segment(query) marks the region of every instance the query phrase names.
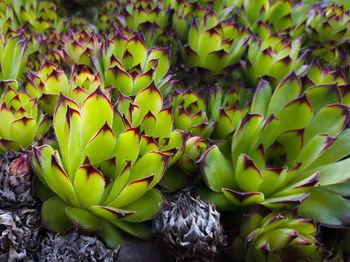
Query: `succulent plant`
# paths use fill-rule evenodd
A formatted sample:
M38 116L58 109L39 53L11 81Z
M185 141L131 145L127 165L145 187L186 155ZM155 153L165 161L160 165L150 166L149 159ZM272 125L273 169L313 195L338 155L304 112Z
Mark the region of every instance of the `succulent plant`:
M207 69L210 73L215 74L223 73L225 67L232 65L238 62L243 54L249 37L247 32L244 27L242 27L228 19L220 22L218 22L218 17L213 10L206 13L204 18L200 21L194 19L189 31L188 40L188 45L184 46L182 55L185 62L188 67L198 67Z
M345 11L343 6L339 6L335 4L331 4L323 7L318 6L306 12L300 16L296 24L300 33L306 34L308 38L309 45L313 43L325 44L330 41L336 41L338 46L343 44L349 38L350 32L350 15L349 11Z
M245 89L242 85L239 83L230 88L224 88L216 87L210 90L209 99L208 113L211 119L216 123L212 137L215 139L224 140L237 128L240 122L247 112L248 112L250 104L249 103L249 99L251 96L250 92Z
M201 136L204 138L208 138L213 131L215 126L214 122L210 122L206 114L206 106L204 97L200 93L196 93L189 89L185 91L181 91L180 89L176 89L172 98L172 106L174 113L174 126L179 129L189 132L194 136Z
M0 130L0 153L4 153L9 150L20 151L18 150L25 149L32 144L35 138L41 138L46 132L50 126L50 122L46 116L40 112L36 99L30 97L26 91L17 92L10 88L7 88L0 100L1 107L0 110L0 119L1 123Z
M308 54L307 50L300 56L300 50L302 42L302 38L295 38L290 40L277 34L274 34L262 41L258 38L254 38L250 44L247 53L247 60L243 62L243 68L245 73L246 81L251 85L255 86L258 82L260 77L265 76L269 76L275 78L277 83L283 80L287 75L293 71L298 73L300 76L299 70L303 70L302 66Z
M77 66L72 68L72 73L69 79L63 70L55 64L46 60L37 73L31 72L27 73L26 85L26 89L30 96L37 98L39 103L45 112L46 112L50 115L53 115L60 93L74 100L80 106L87 97L99 87L110 98L111 96L109 90L105 89L104 84L99 73L91 74L86 67L80 68Z
M69 33L62 36L63 46L63 58L65 62L69 65L77 64L81 64L89 66L93 66L92 65L91 57L97 57L102 46L100 39L98 34L93 31L90 33L84 30L79 32L75 32L71 29Z
M345 77L340 68L333 70L331 66L328 66L324 68L322 68L320 64L316 58L308 67L306 71L306 75L303 78L303 86L306 87L310 87L315 85L334 84L342 85L346 85L347 82Z
M154 48L150 50L147 50L145 43L138 35L129 38L121 32L119 32L111 39L106 38L104 42L102 55L99 60L94 60L94 65L100 73L106 84L115 89L115 98L120 90L125 95L135 95L140 91L145 88L153 82L163 95L168 94L172 86L171 75L167 75L170 65L170 59L166 48Z
M168 208L162 211L155 219L153 223L153 232L157 239L176 257L176 261L184 261L196 259L196 261L213 261L213 256L217 253L219 248L225 245L225 238L223 234L223 229L220 223L220 214L216 211L214 206L199 199L199 197L194 198L188 190L184 190L176 195Z
M180 166L183 171L190 174L196 173L199 171L199 167L197 163L198 160L201 156L206 150L207 149L207 145L202 137L198 136L194 136L189 138L188 139L186 143L185 148L185 149L181 156L179 160Z
M146 22L155 23L159 26L163 28L168 24L170 17L170 8L165 5L162 1L153 1L140 0L132 2L132 1L125 3L123 13L124 26L127 26L133 30L137 32L139 25L140 25Z
M278 0L274 1L262 0L247 0L243 2L242 7L240 15L242 21L248 29L249 28L253 33L257 33L260 31L259 28L262 24L266 27L273 33L286 31L293 26L293 23L291 15L292 9L292 4L290 0Z
M57 15L56 10L56 6L54 2L48 1L41 1L39 2L35 0L21 0L15 1L12 4L17 19L20 25L25 25L27 26L36 33L43 33L50 27L55 27L59 31L61 30L63 25Z
M242 223L240 229L240 235L236 238L231 246L231 251L232 257L236 260L244 260L248 262L254 261L258 262L267 261L322 261L326 254L325 250L316 238L317 228L314 222L310 219L300 218L295 210L290 210L276 211L269 213L265 211L257 210L249 213L243 217Z
M331 172L335 167L346 165L347 160L337 161L349 154L344 142L348 140L348 130L343 131L349 119L348 106L341 104L340 90L334 85L322 85L312 87L303 92L300 79L292 72L279 85L272 94L271 86L263 79L253 97L251 108L240 123L233 134L231 143L224 145L213 145L204 153L199 162L205 181L212 191L209 197L220 207L224 209L231 209L235 206L247 206L258 203L273 209L299 204L307 198L315 185L321 191L318 195L327 194L319 187L334 184L340 184L348 179L348 172ZM313 216L316 220L332 224L331 219ZM309 216L316 211L312 206L308 204ZM324 212L331 211L329 206Z
M112 104L98 87L83 103L81 108L73 101L61 95L56 107L54 117L54 127L59 146L59 151L53 149L48 145L34 148L31 152L32 165L41 183L39 195L44 196L44 189L52 191L46 197L42 209L42 219L48 229L58 232L63 232L73 227L80 230L94 231L102 235L109 246L116 247L124 241L119 229L140 238L147 238L149 234L148 228L143 224L138 222L151 218L160 211L165 201L161 193L153 188L161 178L166 168L170 155L158 151L150 150L139 157L141 148L141 138L140 127L130 128L124 128L121 118L114 114Z

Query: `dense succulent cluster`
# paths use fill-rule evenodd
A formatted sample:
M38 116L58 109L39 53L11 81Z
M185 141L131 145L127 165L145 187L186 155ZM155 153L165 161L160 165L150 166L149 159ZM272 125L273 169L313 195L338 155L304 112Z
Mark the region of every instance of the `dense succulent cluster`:
M0 2L0 223L2 233L0 244L0 259L28 258L43 260L115 260L127 234L144 240L157 236L177 259L215 260L216 253L230 254L232 259L244 261L286 261L292 258L297 261L331 261L336 258L346 260L350 211L350 132L349 127L350 107L350 4L344 0L195 0L115 0L93 1L4 0ZM157 217L152 235L149 220ZM192 187L191 193L183 193L183 187ZM224 229L229 245L225 247ZM39 221L43 230L39 235ZM34 216L36 210L42 215ZM40 245L40 236L45 236Z

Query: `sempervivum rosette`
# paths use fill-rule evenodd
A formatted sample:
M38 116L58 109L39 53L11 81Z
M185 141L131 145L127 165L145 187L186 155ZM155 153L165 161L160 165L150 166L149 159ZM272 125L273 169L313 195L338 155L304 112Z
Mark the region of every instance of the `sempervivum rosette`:
M327 254L322 246L316 238L317 231L317 227L311 219L302 218L298 216L296 210L285 210L270 212L261 208L255 208L245 215L242 221L240 229L240 235L235 238L230 251L235 261L243 259L248 262L283 261L322 261Z
M42 209L42 216L43 222L48 229L58 232L64 232L72 227L84 231L93 231L103 236L109 246L116 247L124 241L120 230L141 238L149 238L149 229L141 222L151 218L160 211L165 201L161 193L153 188L162 177L167 166L169 155L155 150L150 150L140 156L141 142L140 127L130 128L124 128L118 118L114 116L112 104L98 87L84 102L80 107L73 101L61 95L56 107L54 118L54 127L59 146L59 151L55 150L48 145L34 148L31 152L32 165L40 181L39 194L45 200Z
M278 34L273 34L263 40L254 37L250 44L247 53L247 60L242 62L243 69L246 77L245 81L254 86L258 83L260 77L267 75L276 79L277 83L281 81L290 73L294 71L299 74L303 73L298 71L303 69L302 66L308 54L308 50L301 54L300 50L302 42L301 38L288 39L286 36L282 36Z
M10 88L7 88L0 99L1 108L0 109L0 120L2 124L0 126L0 154L4 153L9 150L17 151L28 148L33 143L34 139L42 137L47 131L51 124L45 115L39 109L36 99L30 97L26 91L17 92Z
M318 198L328 198L328 193L322 190L323 186L338 184L348 180L350 174L346 171L336 171L336 167L341 167L347 164L348 160L337 161L350 153L345 145L348 140L348 130L344 130L349 118L348 106L342 104L339 89L333 85L322 85L312 87L303 92L300 80L293 72L283 80L273 93L267 82L262 81L254 95L250 111L242 120L232 136L231 144L225 145L214 145L207 150L199 161L205 181L212 191L212 198L220 207L229 209L235 206L244 206L251 205L256 202L271 208L277 208L299 204L309 196L307 208L303 208L302 213L326 223L342 223L345 219L345 214L341 214L339 220L329 220L316 212L312 204ZM339 201L343 206L345 200L334 195L333 201ZM332 211L330 207L321 211L326 213ZM347 212L348 208L346 203L342 212Z
M174 113L174 123L175 127L185 131L190 132L194 136L200 136L204 138L208 138L212 133L215 126L214 122L210 121L209 120L206 114L206 106L204 98L199 92L195 92L189 89L184 91L177 89L172 97L172 106Z
M140 35L136 35L129 38L123 33L118 31L113 37L112 39L105 38L102 54L99 59L94 60L94 64L96 68L101 74L106 84L115 89L115 98L120 90L125 95L135 95L140 91L145 88L153 82L163 95L168 94L172 85L171 77L168 73L170 66L170 59L167 48L153 48L148 50Z
M218 74L223 73L226 67L237 63L244 52L249 36L245 28L235 23L228 19L220 22L214 10L207 12L203 20L194 19L189 31L188 40L188 44L185 45L182 52L183 59L188 67L197 67L206 69L211 74Z

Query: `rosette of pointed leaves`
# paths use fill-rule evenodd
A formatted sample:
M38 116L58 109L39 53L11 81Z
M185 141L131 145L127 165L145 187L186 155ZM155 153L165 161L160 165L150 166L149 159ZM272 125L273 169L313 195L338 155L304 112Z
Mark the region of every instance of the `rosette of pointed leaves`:
M204 138L208 138L212 133L215 126L214 122L209 121L206 112L206 106L204 98L201 94L193 92L189 89L184 91L177 89L174 93L172 100L172 106L174 114L174 127L189 132L194 136L200 136Z
M211 10L206 13L203 20L194 19L189 31L188 40L188 44L185 45L182 52L183 59L188 67L198 67L207 69L214 74L222 73L225 67L237 63L241 57L245 49L247 41L249 40L248 33L245 28L235 23L228 19L220 22L214 10Z
M243 260L248 262L287 261L322 261L326 254L325 250L316 238L317 231L317 227L311 219L300 218L295 210L281 211L276 211L268 214L265 210L254 210L243 217L240 229L240 235L236 238L231 246L231 254L235 260Z
M18 34L10 37L6 41L4 36L0 35L0 80L19 80L22 76L23 72L25 69L26 61L28 56L27 52L27 41L26 37L22 34Z
M80 106L87 97L99 87L110 98L109 92L105 89L99 73L91 74L85 67L79 72L78 67L74 67L70 81L61 68L47 60L42 66L39 72L37 73L30 72L27 76L26 87L27 92L33 97L37 97L40 104L44 111L51 115L53 115L55 107L59 97L60 93L75 101Z
M140 25L146 22L155 23L163 29L169 22L170 16L170 8L164 5L163 2L155 1L137 0L139 1L130 2L125 4L122 15L124 19L124 25L130 28L136 32L139 26Z
M218 201L217 206L224 208L231 208L235 206L250 205L256 202L273 209L285 206L291 206L301 203L308 196L311 189L317 184L337 184L348 180L350 174L346 172L340 177L338 173L331 174L321 171L324 165L335 167L345 165L344 161L336 162L350 153L350 149L344 148L339 149L338 141L347 139L347 132L342 132L348 121L349 117L348 107L342 104L339 89L334 85L323 85L311 87L303 93L300 81L295 74L291 73L279 84L274 93L266 81L262 80L257 90L254 94L250 111L241 121L232 136L232 141L230 145L213 145L204 154L199 161L202 173L207 184L212 191L213 200ZM314 208L310 207L310 212L314 212ZM328 156L334 153L333 157Z
M207 145L202 137L198 136L193 136L188 139L185 146L185 149L180 158L179 161L180 166L183 171L190 174L196 173L199 171L199 167L197 163L198 160L201 156L207 149Z
M67 96L69 95L69 82L68 78L61 68L55 64L49 61L45 61L41 67L38 73L30 72L27 74L26 81L26 89L30 96L33 97L38 98L38 101L44 111L49 114L53 115L56 104L58 100L59 94L61 93Z
M54 127L59 146L59 151L53 149L47 145L35 148L31 151L32 164L35 171L42 184L38 193L43 196L44 188L50 188L51 195L47 196L42 208L42 219L48 229L59 232L64 232L73 226L78 230L96 231L104 237L109 246L115 247L121 243L123 238L119 230L124 231L137 237L144 238L149 237L149 229L141 223L137 223L152 217L160 211L164 202L163 196L153 188L161 178L167 166L169 155L153 150L149 150L140 157L141 141L140 127L126 129L122 126L119 118L113 112L113 108L110 102L99 88L84 101L81 108L73 101L61 95L56 107L54 117Z
M62 35L63 47L63 58L66 63L70 65L77 64L81 64L85 65L92 66L91 57L97 57L101 48L102 44L99 39L99 35L93 31L90 33L85 30L78 32L73 31L75 30L69 30L69 34Z
M293 23L291 15L292 9L292 4L290 0L279 0L275 1L263 0L248 0L243 2L240 17L244 25L248 28L254 33L263 33L266 29L262 31L260 30L262 25L267 28L273 33L277 32L286 31L293 26Z
M19 151L20 150L25 149L33 143L34 139L43 136L51 125L50 121L41 113L38 107L36 99L30 97L26 91L17 92L11 88L8 88L3 94L0 101L1 106L0 111L0 119L1 123L0 128L0 153L2 154L9 150Z
M209 99L209 105L208 110L210 118L216 123L214 129L212 137L215 139L223 140L228 138L231 133L237 128L240 122L247 112L248 112L250 104L249 103L249 98L251 97L251 93L244 89L245 88L238 84L229 89L217 87L210 90Z
M311 45L314 43L324 44L330 41L335 41L338 46L346 42L350 35L350 11L344 11L344 6L338 6L335 4L331 4L324 7L316 7L308 11L301 15L296 23L296 27L298 28L299 34L306 34L308 38L307 44Z
M56 6L54 2L48 1L41 1L39 2L35 0L21 0L17 1L13 1L12 5L18 21L20 25L25 25L29 27L33 32L38 33L44 33L47 28L51 27L55 27L59 32L62 28L62 24L58 18L56 10Z
M103 32L107 32L111 31L111 28L116 28L121 26L120 20L118 16L117 16L120 12L120 5L115 1L105 1L100 4L99 5L97 10L96 10L94 19L95 23L99 30Z
M171 76L167 74L170 67L170 59L167 48L155 48L148 50L143 40L137 35L129 38L119 31L112 39L105 39L103 47L102 55L99 60L94 60L94 64L96 68L101 74L105 81L106 85L116 89L115 96L117 97L119 90L125 95L135 95L140 91L145 88L153 82L164 96L168 93L172 85Z
M297 71L301 68L308 54L307 50L300 56L300 50L302 39L300 38L291 39L283 38L279 34L275 34L270 36L263 41L261 41L257 38L253 39L249 46L247 54L247 60L243 62L243 66L246 77L246 81L255 86L258 82L260 77L267 75L276 79L277 83L281 81L290 73L293 71L300 73Z
M174 12L174 13L172 17L172 26L175 31L181 40L181 41L185 42L187 40L190 26L195 16L198 20L202 20L206 14L207 10L199 5L198 2L176 1L172 2L177 4L173 6Z
M346 85L346 79L340 68L335 69L335 70L330 66L328 66L324 68L322 68L317 58L313 61L313 63L309 65L308 66L306 70L306 74L303 78L303 88L308 87L316 85L329 84L330 84Z

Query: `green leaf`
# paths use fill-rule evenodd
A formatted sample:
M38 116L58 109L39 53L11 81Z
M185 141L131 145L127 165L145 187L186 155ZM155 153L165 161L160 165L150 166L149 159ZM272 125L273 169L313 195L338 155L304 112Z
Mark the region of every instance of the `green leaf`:
M117 174L118 176L115 180L113 185L106 199L105 201L104 199L104 203L107 204L116 198L126 185L127 185L131 170L131 161L129 160L125 160L123 164L124 166L120 174Z
M86 147L83 155L88 157L92 164L98 163L104 160L106 160L112 158L115 144L115 137L112 130L108 125L106 122L101 128L89 142Z
M319 184L320 186L336 184L343 183L350 180L350 160L349 158L335 163L329 163L331 164L321 166L314 169L318 171L320 175L319 178Z
M65 210L67 215L77 229L84 230L95 230L100 228L101 226L101 222L99 218L94 215L90 212L84 209L73 207L66 207Z
M341 103L341 99L339 91L337 85L321 85L319 86L315 86L310 88L305 92L306 96L310 102L313 110L314 114L317 114L320 109L328 105L333 104L339 104Z
M134 95L133 88L133 81L131 77L127 72L120 68L117 65L113 67L110 67L107 69L105 74L106 78L106 83L111 85L111 86L116 88L121 91L126 95Z
M260 81L256 91L253 97L251 108L251 112L260 114L264 115L266 113L270 100L272 94L272 90L268 82L262 79Z
M300 80L294 72L292 72L285 78L283 80L276 89L273 94L270 101L267 112L267 116L271 115L272 113L277 114L281 108L298 97L300 93L301 89L301 84Z
M107 121L108 126L112 126L113 111L111 103L99 87L96 91L91 94L83 103L81 111L83 127L83 149L91 139L100 129Z
M22 117L21 119L15 120L10 124L10 137L17 142L24 148L31 144L33 142L35 134L36 126L36 121L34 118Z
M262 180L262 176L260 171L256 166L252 160L247 156L248 155L243 154L238 157L238 158L235 169L235 177L238 185L243 191L248 192L254 192L258 191L259 186Z
M123 244L124 240L124 238L120 231L114 226L105 220L101 220L101 228L97 231L100 236L102 236L102 237L108 246L109 247L113 249L117 248Z
M145 116L149 111L154 115L156 116L161 109L163 104L163 99L161 94L153 82L148 86L148 87L140 91L136 96L133 102L139 106L140 106L140 111L139 115L137 119L133 120L133 125L139 125Z
M204 179L207 184L213 191L220 192L222 188L234 188L235 184L234 175L234 170L231 162L227 160L216 145L209 148L202 156L198 161Z
M316 189L311 190L309 197L298 207L299 212L301 216L310 218L329 226L339 226L344 227L349 225L348 219L350 211L350 206L347 200L346 200L337 194L325 190L314 188Z
M259 114L254 114L248 113L242 120L239 126L236 130L233 136L232 141L232 163L236 163L238 157L242 154L249 154L249 153L255 145L257 139L259 134L259 130L262 128L260 124L263 120L263 116ZM246 139L248 136L249 140Z
M121 133L117 140L115 145L116 167L117 167L116 172L119 173L122 169L125 160L127 160L131 161L131 165L133 166L139 154L140 146L140 129L138 128L130 128ZM127 148L129 150L124 150Z
M109 206L113 207L118 208L125 206L131 203L139 198L146 193L149 189L154 178L153 174L149 176L132 182L128 184L118 196L118 197L111 202L110 201Z
M152 135L154 138L161 137L169 137L173 127L173 118L171 109L170 107L168 108L163 109L158 113L157 117L157 121Z
M305 129L304 138L306 144L312 137L318 134L324 133L330 136L336 136L345 126L349 119L349 115L347 107L343 105L330 105L323 108L314 116L308 125Z
M313 114L311 106L305 95L304 95L294 100L281 109L277 115L277 118L280 119L280 124L278 128L278 133L284 132L284 131L292 129L300 129L305 127L312 117Z
M309 167L312 168L317 167L319 166L329 164L337 161L349 155L350 153L350 129L346 129L337 137L333 144L328 147L314 163Z
M130 176L128 181L131 182L146 178L153 174L152 182L149 185L151 189L162 177L166 169L169 157L169 156L156 151L152 151L147 153L137 160L133 168L132 168Z
M139 222L150 219L160 212L163 207L164 203L166 202L163 195L158 191L153 189L152 189L148 191L144 194L144 195L135 201L128 205L123 207L123 209L128 210L136 211L136 213L131 215L124 218L124 220L132 222Z
M82 207L89 208L90 206L99 204L101 200L104 191L105 185L105 181L103 176L98 170L94 168L90 165L82 165L78 170L75 176L74 183L74 188L77 196Z
M44 202L42 208L42 216L44 224L45 227L52 231L57 232L63 233L64 232L71 227L72 227L72 223L71 222L68 218L65 211L65 208L69 206L69 205L57 196L53 196Z
M247 193L243 192L239 192L226 188L222 188L222 191L225 197L231 202L235 205L242 206L252 205L255 203L259 203L263 201L264 200L264 196L262 193L258 192L249 192Z
M142 239L149 239L151 236L151 232L149 228L145 225L142 223L137 223L124 221L120 220L115 220L117 221L113 221L112 223L122 230L135 237Z

